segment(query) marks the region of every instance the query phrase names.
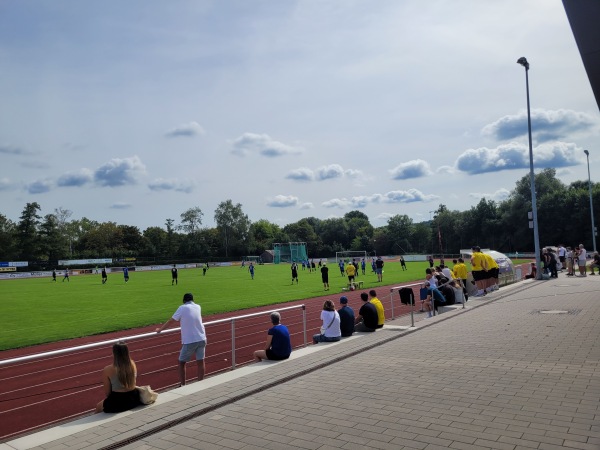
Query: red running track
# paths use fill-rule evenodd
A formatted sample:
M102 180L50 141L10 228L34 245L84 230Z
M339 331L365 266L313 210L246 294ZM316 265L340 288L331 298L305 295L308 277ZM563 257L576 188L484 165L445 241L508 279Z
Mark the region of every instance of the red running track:
M112 362L111 344L0 367L0 442L78 417L92 413L95 406L103 397L101 375L102 368ZM130 352L138 367L137 385L151 385L156 391L163 391L178 385L177 358L181 345L179 332L158 334L144 339L129 341ZM236 365L253 362L253 351L263 348L266 338L266 331L270 326L269 316L265 315L236 321ZM206 374L211 375L231 369L231 322L206 326L208 342L206 357ZM307 342L311 343L313 334L318 332L321 325L320 313L325 298L333 299L337 306L340 294L331 294L326 296L300 301L205 317L205 322L296 305L306 304ZM156 326L142 328L2 352L3 360L60 349L152 332ZM302 308L282 312L282 322L289 328L294 349L304 345ZM391 317L390 287L380 286L379 297L386 310L386 317ZM359 291L345 293L351 307L357 312L361 304ZM394 313L396 317L409 313L409 307L401 305L398 294L394 293ZM187 368L187 380L196 380L196 364L192 361Z

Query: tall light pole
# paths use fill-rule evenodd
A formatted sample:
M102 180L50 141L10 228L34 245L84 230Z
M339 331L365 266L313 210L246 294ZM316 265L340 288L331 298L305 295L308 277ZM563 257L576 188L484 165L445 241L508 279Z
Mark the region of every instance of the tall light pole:
M588 177L589 197L590 201L591 221L592 228L593 248L594 253L597 251L596 246L596 240L595 235L596 233L594 219L593 203L592 196L592 187L590 174L589 161L589 151L584 149L587 159Z
M525 68L526 82L527 109L528 125L529 150L530 168L531 201L532 205L532 213L534 236L534 246L536 265L537 269L536 274L536 279L541 279L542 277L540 254L539 237L536 200L535 181L533 161L532 135L531 126L531 116L530 107L529 88L528 77L529 63L525 57L520 57L517 62Z

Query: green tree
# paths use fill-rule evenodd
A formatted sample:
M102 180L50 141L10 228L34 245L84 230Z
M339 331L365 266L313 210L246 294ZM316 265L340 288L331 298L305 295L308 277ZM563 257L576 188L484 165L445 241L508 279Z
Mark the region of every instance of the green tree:
M16 227L15 223L0 213L0 252L1 250L0 258L9 261L14 259L17 257L16 246Z
M40 226L40 248L43 258L49 260L55 260L69 255L69 250L65 238L60 229L57 217L53 214L47 214L44 218L43 222Z
M123 256L141 256L147 245L146 241L143 236L138 227L127 225L118 225L118 227L122 237L123 251Z
M320 238L319 238L309 220L305 218L298 221L298 222L286 225L283 230L289 238L288 242L306 242L307 246L307 251L309 255L318 255L321 244Z
M42 217L38 214L41 209L40 205L37 202L27 203L21 214L19 222L17 226L17 243L19 251L19 257L24 260L36 260L40 255L40 247L41 243L39 233L39 229L41 218Z
M243 213L242 206L240 203L234 205L230 199L220 203L215 211L214 218L218 229L222 237L225 251L225 256L229 256L229 252L231 248L237 249L238 253L247 250L248 239L251 223L247 215Z
M391 246L391 252L395 254L405 254L412 251L412 247L413 221L406 215L396 215L388 218L387 229L387 233Z

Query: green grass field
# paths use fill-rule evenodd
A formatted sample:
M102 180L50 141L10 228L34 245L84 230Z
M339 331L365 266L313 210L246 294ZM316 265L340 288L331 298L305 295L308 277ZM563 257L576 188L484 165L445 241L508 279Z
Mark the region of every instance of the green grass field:
M102 286L100 275L71 276L71 282L62 282L59 276L55 284L51 278L0 280L0 308L3 325L0 332L0 350L4 350L162 323L168 319L180 304L184 293L191 292L200 305L204 319L213 314L302 299L308 299L326 294L337 300L347 279L341 276L337 265L329 263L330 291L324 293L320 272L299 271L299 285L291 285L291 273L289 264L256 266L255 279L251 280L247 269L239 266L223 267L211 267L203 277L200 269L179 270L179 284L172 287L170 271L130 272L130 281L126 285L120 273L109 274L108 283ZM384 268L384 285L391 285L423 279L428 262L407 262L408 270L403 272L398 261L387 261ZM364 290L381 286L368 266L366 275L360 275L358 280L364 282Z

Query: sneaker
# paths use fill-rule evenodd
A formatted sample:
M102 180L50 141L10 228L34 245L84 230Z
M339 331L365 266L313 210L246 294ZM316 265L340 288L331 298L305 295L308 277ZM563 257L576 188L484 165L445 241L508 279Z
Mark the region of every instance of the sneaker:
M597 274L593 272L591 273L589 274L591 275L595 275Z

